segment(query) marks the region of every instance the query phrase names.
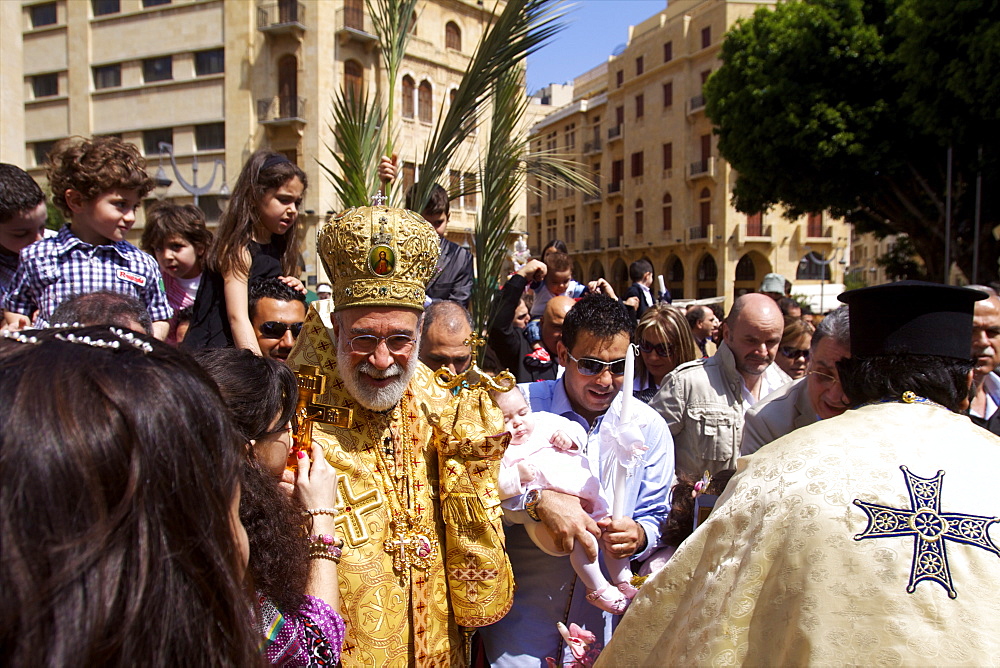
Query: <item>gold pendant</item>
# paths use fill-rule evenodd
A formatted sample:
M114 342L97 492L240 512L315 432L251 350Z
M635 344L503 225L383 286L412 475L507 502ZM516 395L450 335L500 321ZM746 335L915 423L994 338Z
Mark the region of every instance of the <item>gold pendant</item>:
M434 535L431 530L418 524L409 518L396 514L392 521L392 528L393 538L384 542L384 550L393 556L393 569L401 574L405 574L407 569L411 567L425 570L430 566L433 549L430 537Z

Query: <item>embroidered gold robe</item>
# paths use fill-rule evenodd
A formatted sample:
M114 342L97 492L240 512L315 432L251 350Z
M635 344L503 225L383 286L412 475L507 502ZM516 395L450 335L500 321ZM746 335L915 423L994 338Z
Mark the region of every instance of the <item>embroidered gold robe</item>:
M406 415L396 408L388 416L366 410L349 396L339 376L334 342L315 310L311 310L288 362L294 370L301 364L315 365L327 377L325 394L316 398L321 403L353 410L353 426L346 428L315 422L311 437L325 449L327 459L337 471L338 507L337 533L346 542L338 569L342 610L347 628L341 661L346 666L452 666L464 664L462 641L450 609L443 557L445 532L438 501L438 460L432 429L425 415L440 413L451 396L434 381L429 370L421 365L406 391ZM405 481L392 475L406 470L402 447L396 447L395 467L383 464L395 456L382 453L383 446L394 444L408 430L414 498L407 504L419 514L421 524L431 528L429 568L410 567L401 575L393 570L393 558L384 545L395 538L391 524L393 501L389 484L394 484L405 502Z

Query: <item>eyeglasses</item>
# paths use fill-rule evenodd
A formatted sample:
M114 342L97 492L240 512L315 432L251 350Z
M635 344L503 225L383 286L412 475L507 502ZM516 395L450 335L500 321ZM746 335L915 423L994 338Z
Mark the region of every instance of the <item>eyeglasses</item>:
M279 339L283 337L287 330L291 330L293 337L297 337L301 331L304 323L300 322L289 324L277 321L265 321L259 326L259 330L262 336L269 339Z
M807 372L807 375L812 375L817 377L818 382L823 385L827 386L831 386L840 382L836 377L829 374L822 372L816 370Z
M795 359L802 357L807 360L810 358L810 349L798 349L788 346L784 346L779 349L782 355L790 359Z
M638 346L641 351L648 354L654 352L661 357L672 357L674 353L674 347L670 344L656 343L656 344L648 342L645 338L641 338L638 343Z
M352 338L348 342L348 346L351 351L358 354L369 355L375 352L381 342L385 341L388 351L392 354L406 354L411 350L415 341L412 337L405 335L391 335L387 337L380 337L372 335L360 335Z
M576 359L572 354L567 353L570 359L575 362L580 373L586 376L597 376L603 373L607 368L613 376L622 376L625 372L626 359L624 358L607 362L591 358Z

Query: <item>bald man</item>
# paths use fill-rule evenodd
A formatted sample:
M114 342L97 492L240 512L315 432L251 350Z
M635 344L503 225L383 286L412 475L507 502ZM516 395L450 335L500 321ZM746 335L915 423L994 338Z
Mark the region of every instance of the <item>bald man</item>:
M542 317L541 330L542 344L552 356L554 360L557 356L557 344L562 340L562 326L566 315L576 302L572 298L564 296L550 298Z
M745 411L759 400L791 380L773 362L782 335L783 316L776 302L766 295L755 293L738 297L722 327L723 340L713 357L683 364L666 376L650 405L664 417L674 438L676 473L700 477L706 470L713 474L722 470L735 468L739 455Z
M434 302L425 309L419 353L419 360L433 370L445 367L456 375L468 369L471 364L471 348L468 341L472 334L472 320L468 311L458 302L444 300Z
M1000 413L997 409L1000 404L1000 377L997 373L1000 362L1000 299L994 293L988 298L975 302L972 335L973 383L975 391L968 412L973 422L1000 436Z

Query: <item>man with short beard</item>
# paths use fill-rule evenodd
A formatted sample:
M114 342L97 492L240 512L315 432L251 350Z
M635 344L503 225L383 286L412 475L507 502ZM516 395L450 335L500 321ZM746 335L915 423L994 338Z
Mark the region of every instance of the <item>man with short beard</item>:
M722 328L723 340L713 357L682 364L665 377L658 392L649 404L664 417L674 438L676 472L699 478L705 470L713 473L735 467L740 451L744 414L753 404L790 380L773 362L783 331L783 316L776 302L766 295L755 293L741 296L735 302Z
M310 311L288 363L308 386L308 376L325 375L325 392L315 396L305 414L313 419L311 434L338 472L338 508L311 510L316 513L339 513L338 536L345 540L337 571L347 629L341 660L344 666L462 665L464 659L463 644L453 613L455 594L449 586L445 557L445 529L440 502L436 421L451 405L451 394L437 383L418 355L426 286L437 264L439 244L435 230L413 212L381 206L353 208L337 216L321 228L318 239L321 258L332 281L333 327L327 330L315 309ZM480 417L485 434L502 433L502 415L497 411L497 424Z

